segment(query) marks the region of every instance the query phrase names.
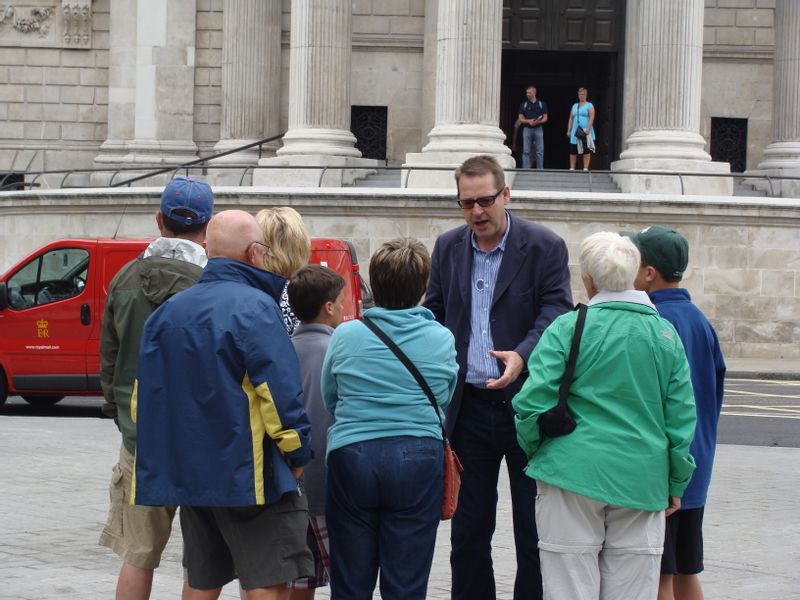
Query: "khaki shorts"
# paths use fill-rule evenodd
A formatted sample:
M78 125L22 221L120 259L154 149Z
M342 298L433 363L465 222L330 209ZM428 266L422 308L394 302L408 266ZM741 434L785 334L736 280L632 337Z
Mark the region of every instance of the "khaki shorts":
M101 534L99 543L115 552L126 563L142 569L155 569L159 565L162 553L170 537L173 519L176 511L176 507L155 507L130 505L130 494L134 456L122 446L118 463L113 467L110 488L110 506L107 522Z

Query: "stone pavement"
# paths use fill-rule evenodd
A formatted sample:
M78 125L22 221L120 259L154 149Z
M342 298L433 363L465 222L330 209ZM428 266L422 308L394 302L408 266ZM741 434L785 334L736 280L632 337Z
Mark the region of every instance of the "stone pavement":
M97 538L106 516L108 479L118 451L119 436L111 420L80 418L0 416L0 599L112 599L120 561L109 551L97 545ZM800 600L800 502L800 449L724 445L719 447L716 469L706 514L706 570L702 577L707 600ZM510 599L514 560L509 498L503 481L494 554L498 581L498 598ZM180 563L181 545L179 533L172 538L155 579L153 599L179 598L182 579ZM441 524L428 598L449 598L448 524ZM234 584L224 589L222 598L233 599L240 597ZM328 599L327 592L317 596Z

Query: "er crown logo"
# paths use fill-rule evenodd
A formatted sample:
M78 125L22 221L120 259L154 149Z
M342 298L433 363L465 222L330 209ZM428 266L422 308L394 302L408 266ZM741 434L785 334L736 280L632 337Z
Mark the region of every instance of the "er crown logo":
M36 322L37 330L37 338L49 338L48 321L43 319L41 319Z

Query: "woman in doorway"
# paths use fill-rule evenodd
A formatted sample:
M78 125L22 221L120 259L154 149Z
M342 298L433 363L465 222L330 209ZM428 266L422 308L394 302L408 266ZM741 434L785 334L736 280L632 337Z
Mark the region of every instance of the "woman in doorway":
M566 135L570 140L570 154L569 158L570 170L574 170L576 166L577 156L582 154L583 170L588 172L592 154L595 150L595 133L593 127L595 116L595 109L592 103L587 100L588 92L586 88L582 87L577 90L578 100L573 106L570 113Z

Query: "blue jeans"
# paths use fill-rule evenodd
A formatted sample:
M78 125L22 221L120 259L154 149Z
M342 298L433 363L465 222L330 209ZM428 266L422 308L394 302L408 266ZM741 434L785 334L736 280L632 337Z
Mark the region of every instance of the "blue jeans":
M543 139L543 130L541 125L537 127L524 127L522 132L523 136L522 168L527 169L531 168L531 146L534 145L537 169L543 169L544 144Z
M443 488L443 446L441 440L403 436L376 439L352 444L332 451L328 458L326 517L330 546L332 600L371 600L379 571L381 596L387 600L425 599L440 517Z
M452 437L453 446L464 468L458 508L452 522L451 539L452 600L493 600L497 598L491 552L491 544L496 522L498 476L501 462L505 457L510 483L517 568L513 596L514 600L542 600L542 585L539 562L538 539L534 513L537 482L523 474L528 460L516 440L516 432L510 407L504 401L504 392L498 391L476 390L470 386L465 386L463 399Z

